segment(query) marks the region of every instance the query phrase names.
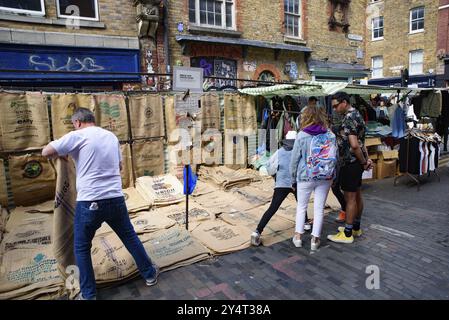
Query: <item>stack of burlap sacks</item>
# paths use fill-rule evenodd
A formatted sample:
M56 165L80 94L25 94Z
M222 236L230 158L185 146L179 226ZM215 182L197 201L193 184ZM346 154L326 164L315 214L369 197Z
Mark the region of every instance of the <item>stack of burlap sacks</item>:
M229 166L199 168L200 177L189 206L189 231L185 230L186 217L182 183L173 174L182 179L182 165L170 164L171 175L163 175L163 142L159 137L164 134L162 107L162 98L158 95L130 96L130 127L128 131L126 112L121 95L94 96L93 95L51 95L53 134L56 139L71 130L70 114L78 105L94 110L101 126L114 132L121 141L130 138L142 138L131 145L125 142L121 145L125 169L122 175L124 194L132 223L150 257L165 271L206 259L212 255L221 255L250 247L250 236L271 201L274 184L272 178L262 178L252 171L244 170L232 171ZM73 222L75 207L75 171L72 161L59 160L52 164L35 154L29 154L22 160L11 157L9 161L13 195L21 206L13 210L6 224L7 214L3 209L0 218L0 230L6 231L0 246L0 299L52 299L66 294L72 299L80 290L73 273ZM98 286L108 286L135 277L138 273L135 263L115 233L105 224L97 232L92 245L92 260ZM229 109L225 109L225 150L239 151L234 137L255 133L255 109L249 98L227 93L224 100ZM24 96L7 97L9 103L19 100L18 105L35 111L30 113L43 123L44 133L29 134L37 129L30 125L17 137L26 136L34 143L19 145L24 151L29 147L41 147L49 141L47 101L42 95L28 94ZM293 235L296 213L296 201L291 194L264 230L262 244L268 245L288 239ZM220 129L221 114L217 94L207 94L201 98L201 111L197 114L194 122L187 125L188 130L201 127L202 134L209 129ZM175 110L175 97L166 97L166 120L168 137L175 129L184 127L186 115L181 109ZM202 159L203 163L216 164L221 162L213 152ZM339 205L331 196L327 203L335 208ZM0 198L1 204L7 205L7 198L2 191ZM9 151L12 145L0 144L0 149ZM14 131L3 130L0 141L4 142L5 133ZM43 202L50 198L55 195L56 201ZM11 123L1 120L2 128ZM4 171L0 162L0 181ZM0 96L0 103L4 103L5 96ZM313 215L313 208L309 207L309 215ZM244 164L235 168L247 168Z

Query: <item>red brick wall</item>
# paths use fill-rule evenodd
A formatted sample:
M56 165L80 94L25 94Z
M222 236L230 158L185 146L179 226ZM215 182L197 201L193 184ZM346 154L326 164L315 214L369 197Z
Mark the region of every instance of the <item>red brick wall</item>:
M437 42L437 50L445 50L446 54L449 54L449 8L447 8L439 10L438 15L438 21ZM449 4L449 0L440 0L440 6L447 5Z
M260 64L254 73L252 81L253 80L258 80L259 77L261 73L265 71L269 71L272 72L277 82L281 80L281 73L274 64Z
M308 0L303 0L302 3L302 15L301 20L302 18L303 34L303 39L306 40L308 39L308 9L307 11L308 5Z
M235 0L236 21L236 30L240 32L242 32L242 7L244 0Z

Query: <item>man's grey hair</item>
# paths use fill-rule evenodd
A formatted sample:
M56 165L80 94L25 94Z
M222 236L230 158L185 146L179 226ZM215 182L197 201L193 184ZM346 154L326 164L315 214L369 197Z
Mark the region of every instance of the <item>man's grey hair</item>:
M79 121L82 123L95 123L95 117L93 112L86 108L78 107L80 108L77 108L72 116L72 121L78 120Z

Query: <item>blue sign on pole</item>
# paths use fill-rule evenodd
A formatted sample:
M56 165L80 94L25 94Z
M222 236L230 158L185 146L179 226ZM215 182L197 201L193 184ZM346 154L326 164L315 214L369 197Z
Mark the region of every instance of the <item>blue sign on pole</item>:
M140 70L139 57L139 50L119 49L107 49L67 47L16 45L8 45L2 44L0 47L0 70L22 70L45 71L69 71L74 73L66 74L23 72L0 72L0 80L25 81L35 80L50 81L109 81L107 82L139 81L141 77L137 74ZM105 74L110 72L129 73L137 73L133 75ZM79 72L92 72L92 74L76 74Z

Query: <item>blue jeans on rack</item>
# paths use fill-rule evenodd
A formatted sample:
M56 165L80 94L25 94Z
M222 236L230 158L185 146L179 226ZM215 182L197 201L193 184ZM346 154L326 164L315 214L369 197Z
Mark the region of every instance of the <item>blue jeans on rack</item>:
M77 201L74 225L74 251L77 265L79 269L81 294L85 300L96 299L96 286L94 273L91 256L92 239L94 238L96 230L100 227L103 222L106 222L119 237L134 259L142 277L146 279L151 279L155 274L155 270L152 263L136 233L130 221L124 197L94 201Z

